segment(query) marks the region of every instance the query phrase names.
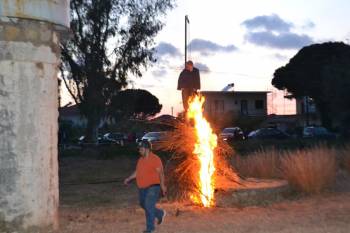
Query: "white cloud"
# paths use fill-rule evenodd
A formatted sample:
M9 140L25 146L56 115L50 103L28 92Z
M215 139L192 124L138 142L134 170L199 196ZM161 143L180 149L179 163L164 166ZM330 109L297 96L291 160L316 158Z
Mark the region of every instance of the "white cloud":
M200 72L205 73L210 73L210 69L209 68L206 64L198 62L197 61L194 65L195 68L196 66L197 70L198 68Z
M217 52L232 52L238 49L237 48L237 47L231 44L232 45L228 45L224 46L208 40L198 39L194 39L189 43L188 48L189 50L194 52L198 52L202 54L203 55L210 55Z
M279 49L299 49L304 46L314 43L314 39L305 34L299 34L291 31L291 29L295 27L293 23L285 21L276 14L259 16L246 20L241 24L246 27L247 31L245 35L245 40L253 44L260 46ZM311 21L306 25L309 27L314 27L315 25Z
M156 55L159 59L160 58L164 56L176 57L180 57L181 55L181 54L178 48L177 48L171 44L166 42L160 42L155 48Z
M245 36L246 41L256 45L268 47L272 48L285 49L298 49L307 45L309 45L313 43L314 42L312 38L307 35L303 34L299 35L299 34L289 32L277 34L271 32L265 31L267 32L248 32Z
M257 16L251 19L246 20L241 24L247 28L247 29L252 30L260 29L268 31L287 32L288 32L294 27L293 23L288 22L281 19L277 14L273 14L271 15L267 15Z

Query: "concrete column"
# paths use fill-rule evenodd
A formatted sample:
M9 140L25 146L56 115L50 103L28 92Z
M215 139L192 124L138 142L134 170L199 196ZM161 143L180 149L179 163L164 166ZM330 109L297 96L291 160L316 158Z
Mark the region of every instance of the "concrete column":
M0 232L37 232L42 228L46 232L58 226L58 205L59 201L58 180L57 140L58 123L57 70L60 59L59 43L63 33L69 25L69 0L0 0Z

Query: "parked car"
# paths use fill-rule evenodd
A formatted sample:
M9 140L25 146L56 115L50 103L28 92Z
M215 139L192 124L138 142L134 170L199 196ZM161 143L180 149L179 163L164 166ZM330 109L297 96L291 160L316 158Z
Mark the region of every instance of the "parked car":
M116 132L112 133L108 133L104 134L103 139L107 141L112 143L121 145L123 146L128 139L127 135L124 134L119 132Z
M85 135L81 136L80 136L77 141L79 145L83 144L85 141Z
M230 128L226 128L220 133L219 138L220 138L225 141L242 140L246 139L245 138L243 131L238 127L228 127Z
M282 131L275 128L260 128L262 129L258 129L249 133L248 136L249 139L286 139L290 138L290 136Z
M135 142L137 143L142 140L142 137L147 133L145 132L136 132L135 135Z
M88 144L92 144L91 142L87 142L86 140L86 136L84 135L83 135L79 137L78 140L78 144L81 145ZM97 143L95 144L102 144L106 143L104 139L103 140L103 136L99 134L97 139Z
M142 140L146 140L152 143L161 141L164 137L165 136L165 132L149 132L145 134L141 139Z
M308 126L303 129L303 138L311 138L328 139L334 139L338 136L335 133L329 132L326 128L318 126Z

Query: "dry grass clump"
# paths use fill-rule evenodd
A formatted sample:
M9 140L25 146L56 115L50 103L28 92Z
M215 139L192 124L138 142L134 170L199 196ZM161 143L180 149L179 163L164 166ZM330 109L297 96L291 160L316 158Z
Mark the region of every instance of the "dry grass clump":
M350 174L350 148L349 148L345 151L346 153L344 160L344 167Z
M168 189L168 196L170 199L174 199L182 201L185 200L189 200L191 194L195 194L199 192L198 182L199 178L198 173L200 166L197 156L193 154L194 147L196 140L196 133L194 127L189 123L178 121L173 124L174 131L168 132L164 139L157 146L158 150L168 151L172 153L172 157L168 162L165 169ZM216 169L214 178L216 187L225 186L223 183L238 181L238 177L229 164L227 157L232 156L234 152L231 147L224 142L218 140L218 145L215 151L215 165Z
M291 186L298 191L306 193L319 193L333 184L335 180L337 167L336 162L336 152L334 149L328 148L325 146L318 146L312 149L304 150L300 150L289 152L281 158L281 167L284 176L288 181Z
M215 162L214 160L216 170L215 175L215 186L217 190L225 190L233 188L240 184L241 177L234 167L231 165L230 161L236 156L235 152L232 147L222 140L218 140L218 145L215 150Z
M270 149L268 150L262 149L247 156L236 156L233 161L234 166L242 177L269 178L282 178L287 179L291 187L300 192L309 193L319 193L332 185L335 181L337 166L336 156L341 157L343 166L350 166L350 148L342 150L337 150L320 145L313 148L293 151L279 151L275 149ZM342 156L338 156L341 152Z
M264 178L267 179L277 178L281 178L282 176L280 168L280 162L281 152L280 152L274 148L270 149L261 149L249 155L245 156L236 156L233 161L234 166L237 170L240 175L244 177Z
M344 148L338 149L337 158L339 165L340 168L346 170L350 173L350 145L346 145Z

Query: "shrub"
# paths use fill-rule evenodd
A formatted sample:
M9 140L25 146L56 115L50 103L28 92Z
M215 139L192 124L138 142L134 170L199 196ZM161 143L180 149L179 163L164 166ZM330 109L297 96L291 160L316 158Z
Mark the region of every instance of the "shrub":
M325 146L318 146L311 149L303 150L299 150L292 152L288 152L287 155L281 158L281 166L282 172L284 176L288 181L292 188L305 193L319 193L325 189L329 187L334 183L336 174L336 151Z
M344 159L344 166L346 170L350 173L350 149L346 151L348 152L347 153Z
M281 173L279 168L280 166L280 160L281 152L273 148L274 149L261 149L257 151L246 156L236 156L233 162L234 166L237 170L239 175L244 177L267 178L267 179L272 178L281 178Z
M350 174L350 145L348 145L341 149L340 149L338 153L337 152L339 164L340 168L347 170Z

